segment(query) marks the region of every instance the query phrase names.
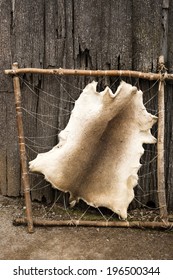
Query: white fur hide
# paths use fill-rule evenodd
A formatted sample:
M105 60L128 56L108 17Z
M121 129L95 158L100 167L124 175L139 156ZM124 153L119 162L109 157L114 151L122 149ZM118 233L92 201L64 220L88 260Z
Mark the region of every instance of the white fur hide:
M127 209L134 196L134 192L133 188L137 185L138 177L137 173L140 167L140 157L144 152L143 143L155 143L156 139L151 134L150 130L157 118L147 112L143 104L142 92L137 90L137 88L122 81L114 95L109 87L100 93L96 91L97 82L93 82L87 85L76 102L69 121L65 129L59 135L59 143L48 152L40 154L34 160L30 162L30 171L39 172L45 175L45 179L51 183L57 189L70 193L70 201L73 206L80 198L88 204L95 207L103 206L109 208L123 218L127 218Z

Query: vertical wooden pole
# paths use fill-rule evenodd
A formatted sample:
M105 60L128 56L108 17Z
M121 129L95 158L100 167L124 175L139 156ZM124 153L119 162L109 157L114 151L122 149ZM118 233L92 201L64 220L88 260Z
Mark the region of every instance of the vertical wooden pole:
M15 76L13 76L13 82L15 99L16 113L17 126L18 130L18 134L19 148L21 165L22 173L22 177L24 190L24 194L26 207L26 215L28 226L28 232L31 233L33 232L33 227L32 210L30 192L30 186L28 172L27 160L26 153L25 142L23 124L22 114L21 103L21 94L19 77ZM18 68L18 63L14 63L12 66L13 70L19 69Z
M160 216L163 220L167 220L168 218L165 189L165 168L164 161L165 163L164 152L164 141L165 121L165 114L164 93L164 83L165 83L164 79L161 79L159 83L158 98L158 129L157 150L158 154L157 159L157 170L158 190L158 197L160 212ZM161 56L159 58L159 62L160 70L164 70L164 58L165 57Z

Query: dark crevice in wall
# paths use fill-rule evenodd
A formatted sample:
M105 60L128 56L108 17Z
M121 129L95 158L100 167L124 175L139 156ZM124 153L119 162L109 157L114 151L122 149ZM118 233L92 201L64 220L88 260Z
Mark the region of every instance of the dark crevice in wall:
M83 69L92 69L92 64L91 59L90 52L87 48L85 49L83 50L85 51L82 50L80 44L79 46L79 52L77 56L77 62L78 68Z
M118 57L118 62L117 69L120 70L121 69L120 56L119 54Z

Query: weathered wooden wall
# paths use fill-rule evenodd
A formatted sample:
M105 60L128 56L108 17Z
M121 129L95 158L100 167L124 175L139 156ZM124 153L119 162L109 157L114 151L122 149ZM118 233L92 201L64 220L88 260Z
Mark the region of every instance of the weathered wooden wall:
M173 16L173 1L163 0L79 0L36 0L25 1L19 0L0 0L0 67L1 71L0 82L0 129L1 133L0 140L0 187L2 195L17 196L21 193L21 181L17 139L12 81L11 77L6 77L3 73L3 69L10 69L12 62L17 61L21 67L54 68L117 69L127 69L156 72L159 55L164 54L167 60L168 71L173 73L173 24L171 20ZM74 87L83 88L90 78L82 77L67 77L62 80L58 78L38 75L26 75L21 77L30 83L36 94L32 94L26 85L21 81L23 102L29 110L38 114L36 119L24 112L25 130L27 137L36 136L40 146L53 146L57 141L57 137L46 137L58 134L58 128L63 129L70 115L63 113L70 111L73 105L71 97L67 93L68 91L75 100L81 92ZM172 92L173 88L172 84L166 84L166 137L165 154L167 198L169 209L173 208L173 133L172 126L173 97ZM136 191L137 199L144 204L151 200L157 204L157 195L156 162L151 162L143 166L140 172L140 180L139 184L144 190L137 186ZM158 84L152 87L152 83L145 81L130 80L146 92L143 97L147 100L157 93ZM43 188L32 192L32 198L40 200L44 197L50 201L52 194L52 188ZM148 109L156 113L157 105L157 96L148 103ZM151 153L144 155L144 161L150 161L155 153L155 147L147 147ZM101 79L102 84L112 84L117 78ZM43 95L39 88L57 97L52 99L47 95ZM32 181L33 186L39 180L36 175ZM45 118L39 115L50 115L54 118ZM29 151L29 157L33 158L35 154ZM141 206L134 202L133 206ZM32 144L26 139L27 145ZM42 124L47 121L48 126ZM152 172L150 176L145 175Z

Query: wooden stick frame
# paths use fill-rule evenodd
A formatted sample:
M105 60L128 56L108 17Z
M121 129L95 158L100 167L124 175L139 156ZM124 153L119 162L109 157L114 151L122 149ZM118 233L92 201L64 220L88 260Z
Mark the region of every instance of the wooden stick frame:
M164 57L160 55L159 59L160 73L147 73L135 71L123 70L92 70L70 69L54 69L18 68L18 63L13 63L12 69L3 71L5 74L14 76L13 77L14 92L16 109L16 116L18 131L18 136L20 157L22 172L26 210L26 218L16 218L14 221L14 225L27 224L29 233L33 233L33 226L67 226L71 225L80 226L95 226L102 227L100 226L121 227L166 228L173 227L173 222L168 222L168 216L166 202L165 185L164 162L164 122L165 118L164 116L165 112L164 103L164 86L165 80L173 80L173 74L169 74L165 71L164 62ZM70 221L60 221L54 220L50 221L46 220L33 219L32 214L32 206L30 194L30 188L28 170L24 135L21 102L21 96L20 83L18 75L25 73L56 75L71 75L94 76L109 76L132 77L150 80L159 80L158 103L158 131L157 152L158 152L157 163L158 196L160 215L162 222L142 222L136 221L132 222L124 221L113 222L109 221L105 222L101 221L80 221L76 220Z
M167 72L163 73L161 71L158 73L147 73L138 71L124 70L92 70L72 69L65 69L61 68L57 69L49 69L29 68L21 68L19 69L18 68L14 69L4 70L4 73L8 75L14 75L27 73L38 74L57 75L61 76L65 75L84 76L114 76L136 78L151 80L173 80L173 74L168 74Z

